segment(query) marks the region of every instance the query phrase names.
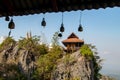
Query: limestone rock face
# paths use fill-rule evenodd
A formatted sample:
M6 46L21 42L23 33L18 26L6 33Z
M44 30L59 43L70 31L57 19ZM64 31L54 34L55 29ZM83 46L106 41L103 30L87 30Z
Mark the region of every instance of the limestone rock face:
M94 80L93 77L94 73L93 69L93 65L92 61L85 59L85 57L81 56L80 51L77 51L77 52L70 54L68 54L64 56L59 60L56 66L56 68L52 73L52 79L50 80ZM13 63L19 66L19 69L25 74L29 75L29 73L33 72L29 70L33 70L34 67L35 69L34 59L33 61L30 55L33 55L28 51L23 49L19 49L17 44L9 44L11 45L7 45L10 47L6 47L6 49L2 51L1 50L0 57L0 63L1 63L5 62L9 64Z
M90 60L85 59L82 55L81 57L80 51L78 51L76 52L71 54L67 56L64 56L60 61L60 63L59 61L57 67L53 73L52 78L52 80L94 80L93 78L94 74L93 67L93 62Z
M85 57L81 56L80 51L79 51L72 53L63 55L63 57L59 59L58 59L56 63L57 63L56 67L51 73L51 79L49 80L94 80L94 74L93 61L91 60L86 59ZM7 45L7 46L0 50L0 65L1 63L4 64L4 63L11 64L16 64L19 68L20 70L24 75L25 73L27 77L28 75L28 80L30 80L29 77L36 67L35 63L36 61L36 55L35 57L34 53L30 52L30 50L22 48L19 48L17 41L16 43Z
M9 44L9 45L4 48L6 49L1 50L0 53L0 63L2 64L6 63L4 64L14 64L18 65L19 68L21 72L25 74L28 74L33 71L29 71L34 69L32 68L35 68L34 62L34 58L35 56L27 50L23 49L20 49L17 44L18 43L15 44Z

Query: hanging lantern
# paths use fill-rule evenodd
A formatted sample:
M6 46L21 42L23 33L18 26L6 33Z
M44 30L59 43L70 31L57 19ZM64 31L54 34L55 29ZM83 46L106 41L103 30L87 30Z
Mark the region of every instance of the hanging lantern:
M7 21L9 21L10 17L9 19L9 16L6 16L5 19Z
M83 28L81 24L80 24L78 28L78 31L82 32L83 30Z
M44 19L43 17L41 24L44 28L46 25L45 17Z
M64 32L64 24L62 23L60 28L60 32Z
M60 37L62 37L62 34L60 33L57 35Z
M9 30L10 29L14 29L15 27L15 25L12 18L8 25Z

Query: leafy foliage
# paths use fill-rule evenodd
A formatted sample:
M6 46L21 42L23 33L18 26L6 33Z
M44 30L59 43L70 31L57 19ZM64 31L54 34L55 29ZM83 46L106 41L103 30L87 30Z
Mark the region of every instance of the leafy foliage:
M18 68L19 67L15 64L0 64L0 70L1 68L0 73L0 80L9 80L7 79L12 80L26 80L26 77L22 74Z
M16 41L11 37L7 37L0 45L0 50L6 49L6 47L8 47L11 43L11 45L16 43Z
M41 76L38 78L46 80L50 80L51 76L51 72L54 70L56 65L57 59L61 58L62 54L61 55L62 51L61 48L58 46L54 46L49 52L49 53L42 56L41 56L37 62L38 67L37 70L37 75Z
M27 49L28 50L32 48L36 45L38 45L39 38L35 37L31 37L29 38L23 38L20 40L19 41L19 47L22 48Z
M63 63L64 63L66 67L68 67L75 62L75 58L71 56L69 55L71 54L66 54L64 60L63 58Z
M102 68L101 63L103 60L104 59L99 59L101 58L97 55L98 53L96 47L90 44L86 44L82 46L80 50L81 54L82 55L86 57L86 59L91 60L93 61L94 71L94 78L95 80L99 80L101 76L101 74L99 72L101 69Z
M86 44L82 46L80 50L81 55L85 57L87 57L87 59L92 59L94 57L93 54L92 49L91 51L90 47Z
M34 53L34 55L39 56L40 54L43 55L41 54L46 54L48 51L48 47L44 44L39 44L40 38L37 36L32 36L34 37L27 38L23 38L20 40L19 41L18 45L20 46L18 47L29 51L32 53Z
M94 77L95 80L99 80L101 77L102 76L99 72L102 68L101 62L102 64L103 59L101 59L98 55L98 53L96 47L93 45L90 44L88 45L92 51L94 55L93 59L92 59L94 66L94 74L95 72Z
M55 32L52 39L52 45L54 46L55 45L59 45L59 37L58 36L59 32Z
M20 55L19 54L20 50L24 50L28 53L27 58L26 57L28 63L28 57L30 62L32 59L32 61L36 61L36 59L38 59L41 54L41 58L42 56L43 55L48 53L48 46L47 48L46 44L41 44L39 43L40 39L40 38L36 36L32 36L34 37L24 38L20 39L17 43L19 50L18 48L19 51L17 51L18 53L16 54ZM4 67L2 71L6 74L9 74L9 71L11 75L11 73L14 74L10 76L12 76L17 75L15 77L11 77L11 80L26 80L26 78L23 74L23 72L22 74L20 70L19 72L18 65L15 66L11 65L10 65L5 64L3 65L7 67ZM5 41L3 41L3 42L0 46L2 47L0 48L6 47L10 48L7 46L12 43L15 43L15 39L14 41L11 37L7 37L9 38L5 39ZM36 75L31 75L31 78L35 78L33 77ZM6 68L7 71L6 72L4 68ZM34 73L35 74L36 70ZM35 58L36 57L38 58ZM2 80L2 77L1 78Z
M37 67L34 73L33 74L32 79L39 80L50 80L52 71L55 69L56 65L58 59L62 57L62 51L63 51L59 45L58 44L58 36L56 32L53 37L53 44L51 49L49 51L45 44L40 45L38 46L40 53L41 54L42 54L39 58L36 63Z

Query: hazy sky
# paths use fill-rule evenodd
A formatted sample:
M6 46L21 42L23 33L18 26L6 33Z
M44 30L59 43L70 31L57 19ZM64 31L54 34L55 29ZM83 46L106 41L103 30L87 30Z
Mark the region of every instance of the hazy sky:
M65 39L73 32L77 35L82 39L84 39L85 43L90 43L94 45L96 45L96 47L98 50L100 56L104 59L103 66L103 71L107 73L107 72L114 73L118 73L120 74L120 34L120 8L116 7L114 8L110 8L94 10L86 10L82 11L82 23L84 30L83 32L78 32L79 21L80 11L78 11L64 12L64 19L63 24L64 22L65 32L63 33L63 37L59 40L61 41ZM18 39L22 36L22 37L26 36L26 33L30 31L32 32L32 35L41 35L41 33L45 35L47 43L50 43L52 35L55 33L53 32L59 31L60 26L62 21L61 22L62 17L62 13L61 12L57 13L47 13L45 14L45 18L47 25L44 29L41 25L41 23L43 16L43 14L39 14L24 16L13 16L13 20L14 20L16 26L14 30L12 30L12 34L13 38ZM7 36L9 31L8 27L8 23L9 22L5 21L4 17L2 18L0 18L0 36Z

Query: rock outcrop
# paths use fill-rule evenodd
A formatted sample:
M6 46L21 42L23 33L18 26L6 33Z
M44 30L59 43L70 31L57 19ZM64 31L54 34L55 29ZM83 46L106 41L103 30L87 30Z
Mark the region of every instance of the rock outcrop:
M95 80L94 77L95 76L94 63L92 59L91 60L81 55L80 50L77 51L73 53L66 53L61 55L63 56L58 59L56 59L55 64L56 67L53 69L54 68L49 68L47 69L52 69L54 70L50 70L51 72L50 71L50 76L49 80ZM30 43L27 43L27 46L20 47L20 45L18 45L18 42L14 42L6 45L7 46L3 46L0 50L0 65L1 63L3 67L1 67L1 65L0 66L0 68L3 68L4 68L4 65L4 64L14 64L17 65L17 66L22 74L25 74L28 80L30 80L33 78L31 77L33 72L34 72L35 68L38 68L36 64L36 55L40 52L37 52L39 48L37 50L33 43L33 40L32 42L30 38ZM5 70L1 71L2 69L0 71L1 72L0 75L5 73ZM37 74L38 78L39 78L39 73ZM46 68L49 66L45 67L47 66L44 67ZM46 73L45 75L47 76ZM48 54L50 54L49 52ZM45 55L44 53L43 55ZM49 55L48 57L50 57ZM53 58L52 60L54 60ZM36 80L35 78L34 80ZM47 78L46 80L48 80ZM28 45L29 44L31 45ZM43 72L44 74L44 71Z
M5 46L5 49L1 50L0 55L0 64L4 64L2 65L6 64L11 65L12 64L17 65L17 66L22 74L25 74L26 76L34 71L31 70L34 70L35 66L35 58L34 60L35 56L28 50L23 49L21 48L20 50L18 43L10 43L12 44L7 44L9 45Z
M87 60L85 57L81 56L80 51L77 51L77 52L70 54L69 54L65 56L59 61L58 60L58 64L57 67L53 73L52 78L52 80L94 80L93 76L94 76L93 64L92 60Z
M62 58L57 61L56 69L51 72L52 76L51 80L77 80L75 79L80 80L94 80L93 77L94 75L93 64L92 60L87 60L85 57L81 56L80 51L75 52L70 54L64 54ZM34 70L32 69L35 68L35 56L28 50L22 49L24 48L19 48L18 43L13 43L15 44L11 43L13 44L7 44L9 45L5 47L5 49L0 52L0 63L3 63L4 62L8 64L13 64L13 63L17 65L18 65L19 68L21 72L27 75L27 76L30 75L31 72L34 72L30 70Z

